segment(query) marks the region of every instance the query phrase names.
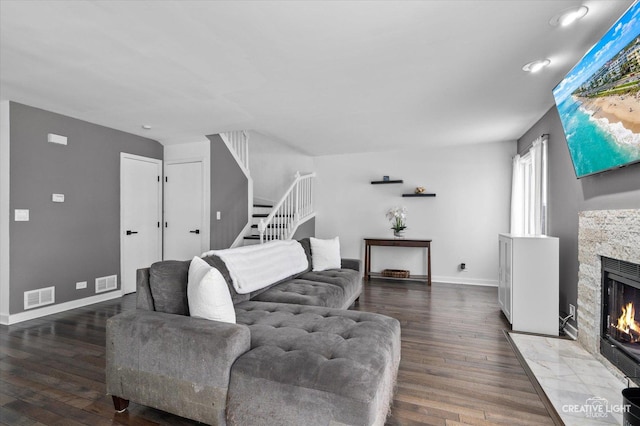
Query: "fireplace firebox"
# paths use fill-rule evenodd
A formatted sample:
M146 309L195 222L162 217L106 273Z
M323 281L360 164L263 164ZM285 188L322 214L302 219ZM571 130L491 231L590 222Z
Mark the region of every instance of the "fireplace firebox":
M635 382L640 384L640 265L620 260L602 257L602 308L600 350L603 356Z

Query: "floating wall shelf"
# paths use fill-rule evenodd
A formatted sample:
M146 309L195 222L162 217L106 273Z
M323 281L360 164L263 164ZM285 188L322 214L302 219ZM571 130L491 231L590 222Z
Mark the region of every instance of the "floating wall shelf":
M434 197L437 195L434 193L406 193L401 195L403 196L401 197ZM395 179L397 180L387 180L371 181L370 183L374 185L379 184L400 184L404 183L404 181L400 179Z
M399 184L403 183L403 180L389 180L385 181L371 181L371 184Z

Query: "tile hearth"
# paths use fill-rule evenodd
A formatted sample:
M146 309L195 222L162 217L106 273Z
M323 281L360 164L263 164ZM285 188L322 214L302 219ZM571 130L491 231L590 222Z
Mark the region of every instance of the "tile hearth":
M617 377L576 341L565 339L516 333L510 331L509 335L564 423L568 426L581 426L611 424L622 424L622 415L619 411L622 407L621 391L627 386L625 380ZM588 404L594 404L596 400L608 407L603 410L604 414L599 418L590 418L585 412Z

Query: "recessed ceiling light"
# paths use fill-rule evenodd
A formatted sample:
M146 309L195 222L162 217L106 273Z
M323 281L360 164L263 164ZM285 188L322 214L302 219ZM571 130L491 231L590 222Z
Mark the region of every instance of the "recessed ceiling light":
M558 14L552 17L548 24L555 26L562 26L564 27L570 25L580 19L584 17L588 12L588 8L585 6L581 6L576 8L565 9Z
M143 125L142 124L142 128L146 130L150 130L152 127L151 125L147 124Z
M539 71L549 65L552 62L548 59L544 59L542 60L538 60L528 63L522 67L523 70L527 72L535 73Z

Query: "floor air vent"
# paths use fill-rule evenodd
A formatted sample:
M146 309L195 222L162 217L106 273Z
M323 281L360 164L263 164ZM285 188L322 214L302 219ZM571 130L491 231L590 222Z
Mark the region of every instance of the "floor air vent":
M45 288L34 290L24 292L24 308L25 310L55 303L55 287L49 287Z
M108 276L104 277L96 278L95 283L95 292L98 293L104 292L117 289L117 275Z

